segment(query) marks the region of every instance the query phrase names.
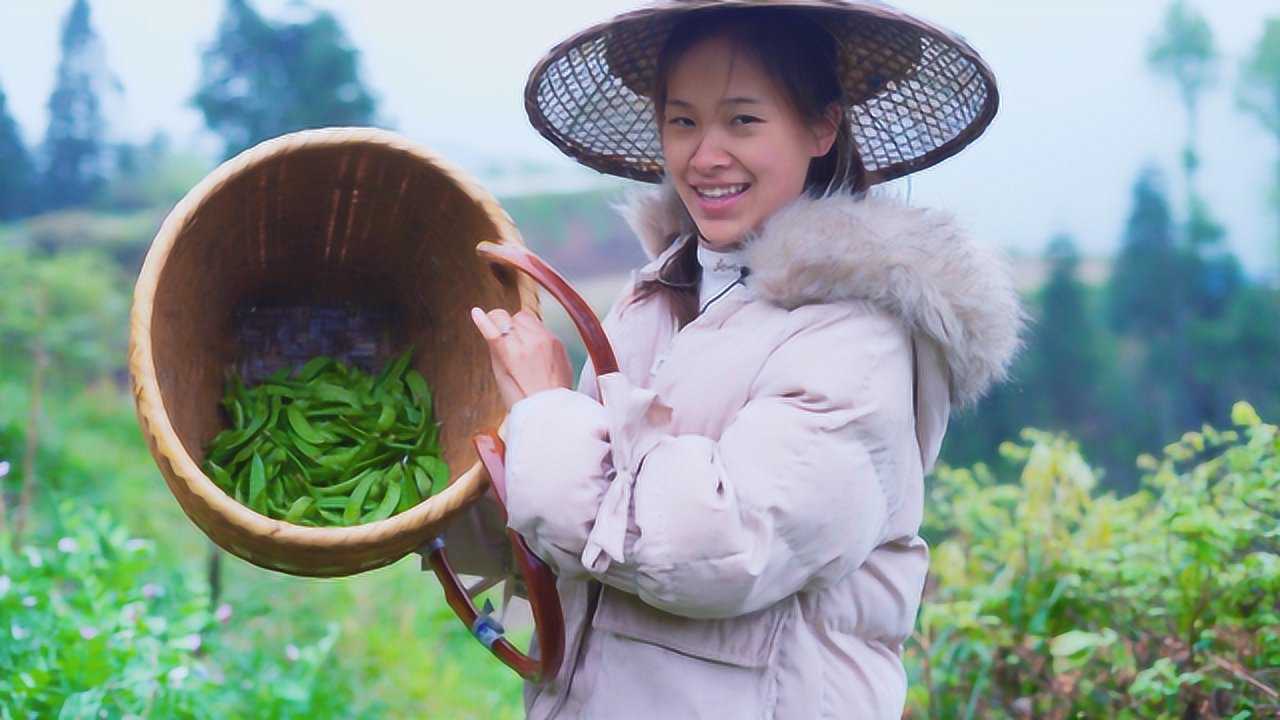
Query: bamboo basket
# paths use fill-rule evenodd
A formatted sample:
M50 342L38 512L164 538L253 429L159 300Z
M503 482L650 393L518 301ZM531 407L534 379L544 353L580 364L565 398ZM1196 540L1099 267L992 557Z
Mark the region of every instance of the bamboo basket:
M222 164L176 205L154 239L137 282L132 310L129 364L138 417L150 449L172 493L190 519L220 547L256 565L294 575L342 577L390 564L437 536L454 513L486 493L490 479L470 439L499 425L504 415L485 345L467 314L471 306L540 312L536 282L525 275L487 262L476 254L479 243L523 250L523 242L512 221L490 194L435 154L392 133L371 128L328 128L295 133L267 141ZM322 352L373 369L409 344L415 348L414 364L434 390L444 456L454 474L449 487L410 510L382 521L349 528L306 528L264 517L227 496L200 469L206 445L226 425L219 409L227 370L235 366L251 379Z

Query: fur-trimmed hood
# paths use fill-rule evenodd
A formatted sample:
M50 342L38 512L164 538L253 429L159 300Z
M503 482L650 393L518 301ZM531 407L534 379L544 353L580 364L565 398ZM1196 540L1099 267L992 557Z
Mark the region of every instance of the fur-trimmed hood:
M747 241L744 257L751 272L745 283L760 297L785 308L850 299L866 299L903 320L912 331L924 334L940 346L950 369L952 405L962 408L975 403L994 383L1004 380L1013 359L1022 346L1021 333L1028 319L1014 287L1008 262L1001 254L971 241L948 212L913 207L873 192L863 196L835 195L817 199L802 197L775 213L758 233ZM635 192L620 210L651 259L658 257L680 236L696 230L688 214L669 182L658 189Z

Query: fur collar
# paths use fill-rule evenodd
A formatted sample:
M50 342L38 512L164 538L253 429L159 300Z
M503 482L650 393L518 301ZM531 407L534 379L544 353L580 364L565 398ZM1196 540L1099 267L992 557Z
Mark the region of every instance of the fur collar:
M744 259L752 272L746 282L756 295L785 308L852 299L865 299L903 320L911 330L931 338L943 350L951 375L951 403L960 409L972 405L995 383L1004 380L1014 356L1022 348L1021 332L1028 320L1013 284L1008 262L1001 254L972 242L947 212L911 207L874 191L862 197L843 195L813 199L802 197L776 213L746 245ZM620 210L651 259L658 258L678 237L694 231L693 223L670 183L634 194Z

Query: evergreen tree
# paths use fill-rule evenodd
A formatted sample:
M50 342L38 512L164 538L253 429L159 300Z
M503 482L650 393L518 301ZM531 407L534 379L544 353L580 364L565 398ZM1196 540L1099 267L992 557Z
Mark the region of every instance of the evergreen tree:
M1167 76L1176 83L1187 117L1187 138L1184 150L1183 161L1188 181L1188 195L1194 195L1193 177L1198 165L1196 145L1199 102L1203 92L1213 84L1217 54L1211 30L1206 20L1184 0L1175 0L1166 14L1163 27L1149 51L1147 61L1157 73Z
M1069 236L1061 235L1052 239L1044 255L1050 266L1049 278L1039 293L1040 318L1035 327L1028 350L1032 358L1034 378L1033 386L1037 388L1045 420L1038 423L1043 426L1066 429L1082 441L1093 437L1098 414L1096 394L1102 373L1099 332L1086 301L1085 287L1077 277L1080 258L1074 242Z
M1122 370L1134 379L1132 393L1146 401L1142 417L1135 418L1132 435L1143 438L1151 448L1171 439L1174 432L1198 425L1188 397L1192 377L1191 350L1187 336L1191 313L1191 296L1186 280L1190 265L1185 254L1178 246L1174 223L1159 175L1150 168L1141 173L1134 187L1132 209L1107 287L1109 320L1112 328L1126 340L1120 353L1129 360Z
M1280 152L1280 17L1268 19L1261 38L1242 66L1238 91L1238 99L1241 108L1256 119L1270 134L1275 142L1274 150ZM1270 191L1271 204L1277 214L1275 246L1275 280L1280 288L1280 153L1275 159L1273 182Z
M15 219L31 213L34 194L35 172L31 157L22 139L17 123L8 111L6 94L0 88L0 221Z
M61 51L55 86L48 102L50 121L45 140L44 152L47 163L42 181L42 203L45 208L52 209L85 204L93 198L104 183L109 159L99 94L111 77L106 71L103 49L91 24L88 0L75 0L62 26Z
M215 42L203 53L201 81L192 103L203 113L207 127L222 137L227 157L266 139L299 129L336 125L370 125L374 120L377 104L359 76L359 52L350 45L340 24L329 12L318 12L304 23L273 23L257 13L248 0L228 0Z

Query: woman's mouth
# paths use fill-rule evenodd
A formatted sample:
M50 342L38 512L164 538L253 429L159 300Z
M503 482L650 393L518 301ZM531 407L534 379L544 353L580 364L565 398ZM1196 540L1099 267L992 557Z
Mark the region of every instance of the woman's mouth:
M738 184L693 186L693 189L698 199L701 209L707 213L717 213L726 211L740 199L750 187L750 183L742 183Z

